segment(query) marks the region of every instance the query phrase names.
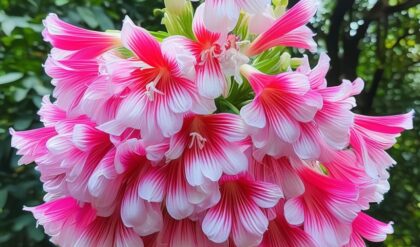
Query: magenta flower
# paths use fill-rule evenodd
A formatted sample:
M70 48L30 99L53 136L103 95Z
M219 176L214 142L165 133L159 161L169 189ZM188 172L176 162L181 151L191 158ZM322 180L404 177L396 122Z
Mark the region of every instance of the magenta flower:
M401 132L412 127L413 112L401 115L378 117L362 116L351 111L357 105L354 96L360 94L365 83L359 78L352 82L344 80L340 86L328 87L325 78L329 68L329 57L321 53L317 66L311 67L307 56L293 59L298 65L280 59L281 66L277 66L281 49L271 49L280 46L316 50L312 31L305 26L315 13L318 6L312 0L302 0L278 18L258 19L272 9L271 1L209 0L199 6L194 14L190 4L179 0L167 0L168 8L176 7L177 11L168 12L174 22L165 22L170 31L158 35L134 24L130 18L126 17L121 31L104 32L88 31L63 22L53 13L46 18L43 36L54 46L44 68L54 84L53 103L47 95L38 114L44 127L35 130L19 131L10 130L13 145L20 156L19 165L35 162L46 192L45 203L34 207L26 207L44 228L53 243L62 246L169 246L173 247L188 246L216 247L221 246L288 246L364 246L364 239L378 243L393 232L392 225L377 221L364 213L372 203L380 203L388 189L388 169L396 163L386 152L396 141ZM255 25L248 20L270 22L255 38ZM241 10L246 21L237 24Z

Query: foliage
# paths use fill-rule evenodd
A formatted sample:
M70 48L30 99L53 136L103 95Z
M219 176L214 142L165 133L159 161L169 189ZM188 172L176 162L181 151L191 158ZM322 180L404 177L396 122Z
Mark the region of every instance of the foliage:
M34 0L18 1L0 0L0 242L0 246L48 246L48 240L44 235L42 229L36 228L32 216L22 211L22 205L38 205L42 200L43 192L38 180L38 175L33 166L17 167L18 158L10 148L9 126L19 130L38 127L36 112L41 102L41 96L49 93L51 89L50 80L44 73L42 67L50 48L42 39L40 33L42 29L42 20L48 12L54 12L69 22L93 29L104 30L119 28L125 14L150 29L157 30L160 24L161 16L152 16L153 10L163 6L163 1L147 0L91 0L87 1L75 0ZM388 14L387 9L412 1L408 0L371 1L351 0L338 7L343 8L349 5L343 16L341 24L334 23L335 14L340 10L337 6L338 0L327 0L324 4L313 25L322 47L337 56L332 63L331 81L335 83L344 75L349 79L353 79L352 70L367 81L367 89L361 99L360 111L378 114L393 114L406 111L411 107L420 113L420 96L419 38L418 34L420 10L419 4ZM373 207L373 214L385 221L394 220L395 233L386 242L386 246L412 246L420 242L420 236L417 231L420 227L420 190L418 182L420 175L420 151L420 135L419 120L418 116L415 120L416 129L405 133L391 152L399 165L391 170L391 190L381 205ZM354 51L348 50L349 41L365 28L361 38L353 46ZM360 50L355 62L350 63L351 58L346 57ZM333 27L338 28L338 39L330 40L335 31ZM276 64L268 65L260 64L267 69L274 69ZM377 2L386 2L386 6L379 6Z

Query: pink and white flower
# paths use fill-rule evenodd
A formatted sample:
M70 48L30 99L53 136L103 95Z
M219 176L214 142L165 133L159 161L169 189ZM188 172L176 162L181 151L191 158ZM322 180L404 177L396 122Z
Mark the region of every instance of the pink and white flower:
M350 142L351 146L362 160L366 168L366 172L371 176L376 178L381 177L386 179L389 175L387 169L396 164L396 162L385 151L393 146L396 142L396 138L399 137L402 131L413 128L412 119L415 111L409 111L411 112L401 115L387 116L373 117L356 114L354 125L351 131L351 137Z
M322 99L320 95L310 89L310 84L307 76L298 72L287 72L276 75L269 75L261 73L248 65L241 66L242 73L249 81L255 93L255 97L253 101L241 109L241 115L247 125L251 128L250 132L255 146L260 149L264 149L267 154L274 156L290 155L294 152L299 156L306 159L312 153L306 154L314 150L306 150L307 143L312 143L317 141L312 135L314 132L312 125L301 125L301 123L310 123L314 118L318 110L322 108Z
M172 218L166 212L164 215L164 222L162 230L158 233L150 236L144 239L145 247L155 247L166 246L171 247L184 246L191 247L195 246L200 247L226 247L230 246L227 243L219 244L210 241L202 231L200 221L198 220L185 219L181 220L176 220Z
M165 154L166 160L174 160L182 157L184 163L186 179L190 185L195 186L201 185L207 180L217 182L223 174L235 175L242 172L246 171L248 166L248 160L247 156L244 152L249 146L244 140L246 136L243 123L239 116L234 114L220 113L222 114L202 115L190 115L185 118L183 126L179 132L170 138L168 149Z
M45 230L51 237L51 241L56 244L64 247L71 246L104 246L109 247L120 246L143 246L142 240L131 228L127 228L122 222L118 214L114 214L108 217L100 217L95 215L95 210L89 205L79 205L77 201L70 197L66 197L52 201L47 202L39 206L30 208L26 207L25 210L32 212L39 224L43 225Z
M387 234L391 234L394 232L392 227L393 221L387 224L379 221L371 217L364 213L360 212L352 224L352 234L349 243L344 246L347 247L365 247L366 245L363 239L368 240L372 242L383 242L386 238Z
M349 242L351 230L351 224L356 217L361 208L357 205L358 193L357 187L351 183L334 179L318 173L308 168L305 168L300 171L300 175L305 187L305 192L300 196L286 201L285 206L285 217L290 224L298 226L302 224L306 232L321 246L341 246Z
M313 0L300 0L297 4L283 14L280 18L275 21L269 29L259 35L250 45L246 53L248 56L255 56L270 48L277 46L282 46L306 49L313 51L317 46L313 39L314 34L309 28L305 26L315 14L317 10L317 2Z
M55 51L69 58L79 60L93 59L105 52L111 49L121 46L120 36L119 33L109 33L86 30L87 29L80 28L65 22L58 18L57 14L49 14L43 22L45 28L42 34L43 34L44 40L51 43L53 47L59 49Z
M130 76L130 81L126 82L130 84L131 91L121 103L117 111L115 119L104 124L100 128L110 133L117 135L121 134L125 129L130 128L140 129L144 138L149 139L158 139L159 133L163 136L167 137L178 132L182 125L183 114L192 111L199 113L211 113L214 109L214 104L209 100L201 99L196 91L196 87L193 82L183 76L175 58L163 53L160 44L145 29L135 26L131 20L126 16L121 34L123 45L135 54L135 58L132 62L137 65L138 69L133 70ZM158 133L156 133L155 125L158 127Z
M209 239L217 243L223 243L231 236L236 246L249 246L258 245L262 240L264 232L267 231L269 223L267 217L264 213L264 209L272 208L277 204L282 195L281 191L276 185L264 182L256 181L246 174L231 176L224 176L220 181L220 187L221 199L217 204L208 210L203 220L202 229Z
M171 37L164 41L164 47L170 53L177 57L179 61L189 61L186 58L193 56L195 69L192 73L198 89L199 94L207 98L214 99L222 95L226 96L229 90L229 85L228 81L230 76L234 76L240 83L241 78L239 70L240 66L249 62L249 59L239 51L237 38L234 34L228 35L221 32L212 32L206 27L204 22L205 8L205 4L201 4L197 9L194 16L193 25L193 31L196 41L190 40L184 37L178 36Z
M274 247L272 246L281 247L309 246L318 246L314 239L299 226L292 225L288 223L284 215L284 200L281 200L276 207L276 218L270 221L267 232L264 235L264 237L259 247Z

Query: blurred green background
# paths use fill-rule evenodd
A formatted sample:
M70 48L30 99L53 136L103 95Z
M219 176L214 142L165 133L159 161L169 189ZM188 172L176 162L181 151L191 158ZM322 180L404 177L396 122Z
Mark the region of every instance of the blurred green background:
M36 111L40 105L41 97L51 91L50 80L44 73L42 67L50 48L41 38L42 20L48 12L53 12L69 22L92 29L103 30L120 28L124 15L128 15L139 24L151 30L162 30L160 12L155 10L156 16L152 14L154 9L163 7L162 1L154 0L72 0L0 0L0 246L12 247L49 246L48 238L43 234L42 228L35 228L35 222L31 215L22 211L22 205L37 205L42 201L43 191L38 179L38 175L33 166L18 167L15 151L10 148L9 126L19 130L39 127ZM414 108L416 112L420 112L420 35L420 0L323 0L321 8L311 26L317 34L317 39L321 49L328 52L332 59L332 67L328 77L330 85L338 84L342 78L355 79L357 75L365 79L367 84L364 93L358 97L359 105L356 111L374 115L402 113ZM404 133L395 147L390 151L399 164L391 170L391 190L380 205L372 205L371 214L384 221L394 221L395 234L391 235L384 244L372 244L372 246L420 246L420 153L420 137L419 118L415 117L415 130Z

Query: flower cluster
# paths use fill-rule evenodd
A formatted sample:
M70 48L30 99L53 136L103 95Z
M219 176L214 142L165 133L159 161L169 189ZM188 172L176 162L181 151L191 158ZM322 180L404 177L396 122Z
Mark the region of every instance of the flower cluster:
M21 157L19 164L36 163L46 193L44 205L27 208L44 228L53 243L63 246L168 246L176 247L247 246L364 246L364 239L377 242L382 241L393 231L391 223L382 223L364 213L371 203L379 203L389 188L387 170L396 163L386 152L403 130L412 128L412 112L396 116L370 117L353 113L355 98L363 89L363 80L344 80L340 86L328 87L325 77L329 68L329 57L322 53L316 66L311 66L307 57L292 58L285 47L316 51L313 33L306 25L316 12L317 4L312 0L302 0L286 11L285 1L253 0L207 0L194 10L192 3L185 0L166 0L163 22L168 32L149 32L126 17L120 31L97 32L76 27L51 14L45 19L44 39L54 47L45 64L45 71L52 78L54 102L46 95L39 113L43 128L17 132L11 129L12 143Z

